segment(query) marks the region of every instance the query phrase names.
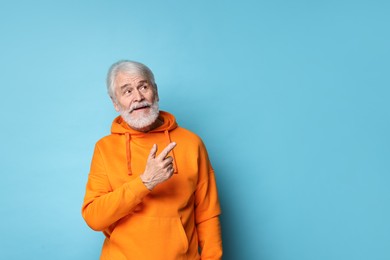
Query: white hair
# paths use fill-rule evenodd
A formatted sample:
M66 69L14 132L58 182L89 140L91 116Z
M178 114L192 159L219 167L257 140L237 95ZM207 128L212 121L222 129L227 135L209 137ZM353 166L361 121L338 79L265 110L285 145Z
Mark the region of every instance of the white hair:
M115 87L115 80L118 73L123 73L135 75L139 75L143 76L151 83L153 87L155 92L157 93L157 86L155 82L154 76L151 70L145 65L139 62L128 60L120 60L112 65L108 71L106 85L107 83L107 90L110 97L116 102Z

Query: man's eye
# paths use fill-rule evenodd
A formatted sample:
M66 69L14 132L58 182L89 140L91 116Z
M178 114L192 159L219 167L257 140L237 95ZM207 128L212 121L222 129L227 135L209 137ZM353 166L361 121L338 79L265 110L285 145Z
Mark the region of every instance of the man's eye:
M132 92L132 90L128 89L129 90L125 90L125 94L131 94Z

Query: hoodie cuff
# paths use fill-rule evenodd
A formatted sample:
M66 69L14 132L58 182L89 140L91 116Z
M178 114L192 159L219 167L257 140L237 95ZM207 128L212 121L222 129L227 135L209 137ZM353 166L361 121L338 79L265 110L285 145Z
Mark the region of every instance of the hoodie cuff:
M126 184L126 187L128 191L130 191L140 202L149 192L150 194L150 190L145 186L140 177L138 177Z

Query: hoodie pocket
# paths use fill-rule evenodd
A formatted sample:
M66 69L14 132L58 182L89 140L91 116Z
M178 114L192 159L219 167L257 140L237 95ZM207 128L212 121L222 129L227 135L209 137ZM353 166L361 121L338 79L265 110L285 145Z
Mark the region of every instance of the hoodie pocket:
M179 217L146 217L135 214L121 220L115 228L110 238L110 253L111 257L121 254L125 255L127 259L132 259L155 260L162 259L166 260L175 259L186 259L186 254L188 250L188 240L181 221Z

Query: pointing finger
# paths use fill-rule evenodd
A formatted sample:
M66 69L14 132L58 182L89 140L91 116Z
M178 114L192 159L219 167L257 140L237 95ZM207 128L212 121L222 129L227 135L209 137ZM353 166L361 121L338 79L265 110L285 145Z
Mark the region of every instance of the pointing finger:
M161 159L164 159L169 153L176 145L176 144L177 143L173 142L169 144L168 144L166 148L162 151L158 157Z

